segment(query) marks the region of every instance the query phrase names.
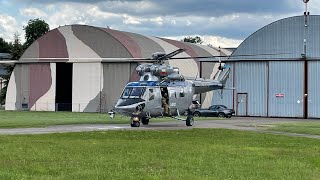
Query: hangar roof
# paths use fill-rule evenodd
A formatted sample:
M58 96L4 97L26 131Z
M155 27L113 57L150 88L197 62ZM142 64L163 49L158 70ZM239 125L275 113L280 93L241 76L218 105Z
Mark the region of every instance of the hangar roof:
M306 37L306 41L307 49L306 57L309 59L320 59L320 15L309 15L308 18L308 25L305 29L305 23L304 16L296 16L283 19L274 22L260 29L245 39L233 53L232 55L243 55L266 54L278 54L276 55L261 55L257 56L237 57L231 57L230 60L296 60L300 60L304 51L304 37Z
M67 62L70 58L73 61L80 62L84 61L89 62L96 62L100 58L149 58L155 52L164 52L169 53L179 48L188 49L183 53L177 55L177 57L190 56L205 56L220 55L217 49L202 45L188 43L162 38L149 36L145 36L133 33L114 30L105 28L82 25L69 25L57 28L50 31L35 41L25 52L19 62L35 61L58 62ZM230 55L232 53L228 50L222 48L222 54Z

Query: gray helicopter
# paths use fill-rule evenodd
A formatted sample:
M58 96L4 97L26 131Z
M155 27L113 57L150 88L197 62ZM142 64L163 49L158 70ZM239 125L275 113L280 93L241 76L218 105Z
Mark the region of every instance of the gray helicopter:
M151 61L155 61L151 64L142 64L137 66L136 70L140 77L139 82L129 82L124 88L120 97L114 107L114 111L127 116L131 117L130 121L131 127L139 127L141 122L144 125L148 125L149 121L152 117L169 116L179 120L185 121L187 126L192 126L194 122L193 116L190 112L189 107L192 102L194 95L214 90L225 88L226 81L230 72L230 67L223 65L220 60L220 65L216 74L215 79L211 80L199 78L185 78L183 75L179 74L179 68L170 66L165 64L164 61L170 59L175 59L172 57L185 51L184 49L179 49L169 54L161 53L156 53L152 54ZM181 118L180 115L187 113L188 115L186 119ZM175 58L179 60L183 58Z

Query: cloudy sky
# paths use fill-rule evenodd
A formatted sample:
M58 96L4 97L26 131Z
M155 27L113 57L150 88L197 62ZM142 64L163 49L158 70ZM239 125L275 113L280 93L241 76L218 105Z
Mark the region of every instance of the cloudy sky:
M204 40L204 44L211 44L215 46L228 47L236 47L248 36L260 28L272 22L286 17L299 15L303 14L304 6L302 0L0 0L0 36L6 40L11 41L15 32L20 33L23 41L23 28L29 19L40 18L44 20L50 25L50 29L65 25L74 24L84 24L104 27L108 26L113 29L138 33L145 35L164 37L180 40L184 37L198 35ZM308 8L311 14L320 14L320 0L310 0Z

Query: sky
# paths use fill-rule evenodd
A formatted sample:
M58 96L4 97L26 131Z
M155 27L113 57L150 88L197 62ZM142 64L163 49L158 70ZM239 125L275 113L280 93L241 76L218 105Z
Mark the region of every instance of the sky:
M256 31L264 26L277 20L292 16L302 15L304 11L304 3L300 0L0 0L0 36L7 41L12 41L14 33L18 32L23 42L24 40L24 32L23 27L27 25L28 20L39 18L45 20L49 25L51 29L66 25L75 24L83 24L102 27L108 27L112 29L137 33L144 35L163 37L180 40L188 36L199 36L204 40L204 44L210 44L217 47L237 47L243 40ZM320 0L310 0L308 4L308 10L312 15L320 14Z

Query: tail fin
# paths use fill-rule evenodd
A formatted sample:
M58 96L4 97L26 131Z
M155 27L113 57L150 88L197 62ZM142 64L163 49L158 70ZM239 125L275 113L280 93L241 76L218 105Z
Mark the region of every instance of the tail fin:
M230 66L229 66L225 64L220 71L216 73L219 73L219 76L217 78L218 81L220 81L224 88L226 83L226 82L229 77L230 71L231 71Z

